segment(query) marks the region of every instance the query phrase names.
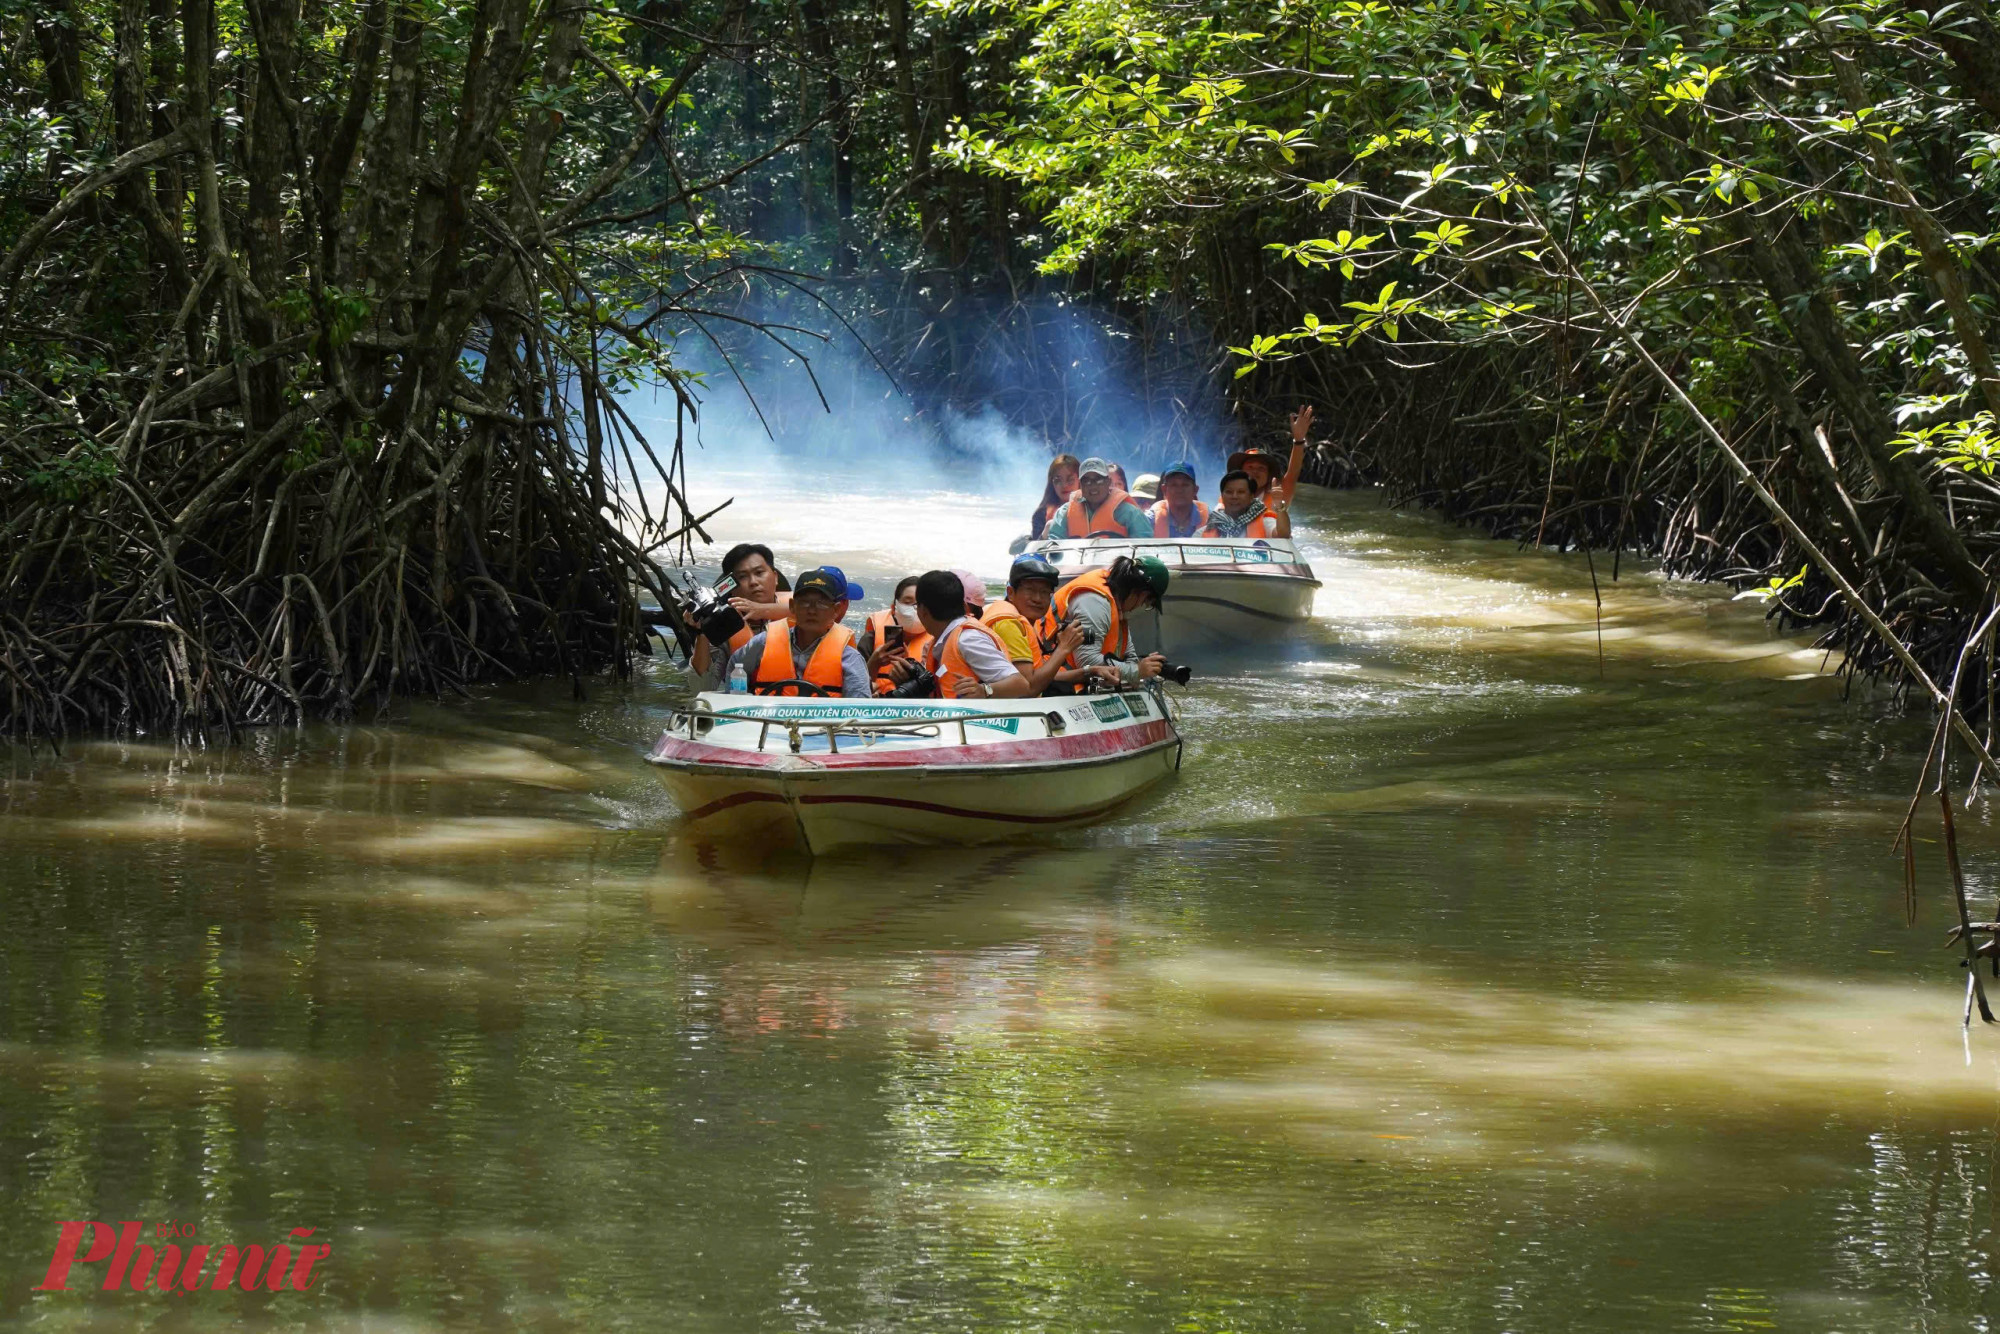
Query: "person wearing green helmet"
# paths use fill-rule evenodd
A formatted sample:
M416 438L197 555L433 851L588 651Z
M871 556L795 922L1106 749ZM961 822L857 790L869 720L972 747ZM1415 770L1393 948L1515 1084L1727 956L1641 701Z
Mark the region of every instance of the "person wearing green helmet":
M1045 641L1065 626L1082 625L1088 640L1068 653L1066 667L1079 668L1111 685L1129 685L1158 675L1166 660L1157 652L1134 659L1130 654L1129 618L1134 613L1158 606L1170 583L1170 570L1157 556L1118 557L1108 568L1090 571L1057 590L1042 629Z
M1143 555L1136 558L1133 562L1142 575L1148 589L1152 595L1150 605L1156 608L1168 589L1171 577L1169 567L1158 556Z

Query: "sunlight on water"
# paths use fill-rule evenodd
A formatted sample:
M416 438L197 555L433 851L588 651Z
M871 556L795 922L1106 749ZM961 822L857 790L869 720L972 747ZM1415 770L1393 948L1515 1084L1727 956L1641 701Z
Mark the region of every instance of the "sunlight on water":
M1613 583L1607 561L1597 594L1575 560L1462 537L1440 561L1432 522L1386 512L1371 492L1336 494L1306 489L1299 504L1300 546L1322 583L1313 612L1321 634L1481 653L1514 652L1607 659L1642 667L1724 662L1763 676L1819 675L1832 665L1804 639L1774 639L1764 628L1761 606L1731 602L1725 589L1667 581L1628 559ZM932 568L966 568L998 587L1005 584L1008 542L1025 533L1036 494L1035 478L1012 469L1007 485L986 491L954 490L930 468L912 468L907 486L836 477L775 456L754 470L705 472L692 497L699 510L733 498L706 526L714 542L696 550L707 571L731 545L749 540L772 546L788 575L817 564L837 564L866 588L863 611L884 605L896 579Z
M1603 648L1586 564L1471 537L1357 494L1310 492L1300 506L1320 590L1313 621L1286 644L1204 660L1181 696L1188 747L1181 775L1099 826L1026 843L802 856L687 837L640 755L683 688L677 668L656 659L629 685L516 684L362 725L267 732L232 750L105 740L12 757L0 777L0 882L15 929L0 936L0 1198L17 1228L0 1313L5 1328L121 1328L134 1304L32 1291L61 1218L192 1218L219 1241L315 1225L336 1238L324 1296L217 1294L188 1327L532 1330L1482 1331L1983 1329L1993 1318L2000 1039L1959 1030L1962 976L1937 947L1952 910L1930 808L1919 814L1917 930L1907 930L1893 837L1928 733L1922 721L1848 701L1803 641L1773 637L1755 605L1600 560ZM882 598L897 575L962 565L998 581L1038 480L890 472L855 443L828 465L722 453L717 433L693 478L698 506L734 495L698 556L765 539L788 572L831 560ZM1969 880L1983 913L2000 884L1993 825L1979 804L1961 816Z
M697 508L706 508L717 499L733 496L734 502L706 525L715 542L697 554L711 565L733 544L750 540L772 546L788 576L817 564L836 564L860 582L889 580L935 568L965 568L995 583L1005 583L1009 542L1028 531L1027 516L1036 497L1002 493L997 497L920 486L909 489L841 483L835 496L829 496L827 477L799 475L775 463L769 471L706 474L692 496ZM889 588L868 588L868 606L883 605Z

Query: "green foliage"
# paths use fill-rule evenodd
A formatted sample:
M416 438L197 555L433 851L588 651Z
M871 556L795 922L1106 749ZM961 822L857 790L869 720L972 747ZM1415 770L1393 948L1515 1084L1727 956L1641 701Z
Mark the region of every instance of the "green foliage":
M1829 272L1854 281L1840 301L1868 334L1874 367L1892 375L1914 350L1920 360L1896 390L1964 391L1967 371L1937 349L1953 340L1932 303L1897 302L1898 288L1919 284L1907 228L1864 196L1874 190L1865 141L1898 143L1917 132L1937 146L1912 173L1950 164L1932 206L1964 217L1953 243L1964 254L1992 243L1988 201L1966 195L1994 162L1993 136L1940 76L1924 14L1873 2L1831 10L1725 2L1688 27L1674 11L1628 7L1616 14L1572 0L1437 0L1398 7L1348 0L1224 4L1193 25L1172 0L1041 2L969 6L1014 26L1027 39L1013 90L1026 114L960 128L951 159L1027 183L1061 239L1043 267L1070 272L1089 259L1117 259L1140 290L1187 278L1173 270L1223 231L1243 225L1284 233L1264 243L1275 256L1351 282L1372 270L1405 286L1407 303L1390 319L1336 285L1327 304L1363 312L1353 324L1259 331L1236 346L1248 360L1294 355L1298 341L1405 336L1413 320L1427 341L1532 340L1570 278L1560 256L1529 238L1543 224L1564 238L1578 265L1649 324L1668 317L1679 338L1721 339L1777 321L1758 292L1706 305L1694 330L1688 297L1711 283L1702 259L1746 205L1812 220ZM1827 99L1822 70L1842 33L1867 33L1879 102L1851 110ZM1343 205L1359 223L1331 233L1311 229L1310 214Z
M1992 412L1982 412L1969 419L1948 422L1898 434L1892 443L1901 446L1900 453L1925 456L1938 467L1991 477L2000 461L2000 429Z
M1683 469L1675 485L1706 486L1705 437L1627 341L1642 339L1708 420L1752 454L1851 571L1882 568L1964 605L1983 598L2000 551L2000 489L1991 485L2000 384L1986 340L2000 291L1988 254L2000 234L2000 32L1982 0L1932 10L1879 0L1816 7L1759 0L1604 4L1594 0L1228 0L1196 10L1175 0L959 0L955 8L998 26L1018 49L1008 114L964 118L947 152L954 163L1016 182L1055 233L1040 262L1048 273L1108 275L1129 297L1191 296L1222 335L1239 381L1261 367L1281 368L1261 383L1355 394L1344 419L1393 423L1427 395L1480 404L1466 419L1508 431L1520 448L1482 432L1483 462L1452 462L1466 447L1447 409L1438 409L1446 472L1511 477L1511 494L1473 509L1482 516L1534 508L1534 538L1592 504L1561 505L1563 491L1601 494L1599 540L1622 541L1645 458ZM1750 543L1723 533L1694 567L1736 578L1795 565L1784 532ZM1378 368L1438 376L1399 395ZM1407 466L1429 480L1438 456L1427 444ZM1954 406L1960 421L1906 429ZM1731 500L1723 517L1754 527ZM1797 586L1781 575L1760 596Z
M47 459L26 473L25 481L29 490L41 500L71 503L82 501L101 490L117 475L117 460L110 451L95 441L83 441L64 455Z
M743 289L772 253L711 218L707 200L814 114L796 106L755 145L707 135L696 152L675 148L724 46L756 28L741 0L704 0L664 18L640 5L553 9L525 0L199 0L149 9L102 0L0 6L0 319L1 654L17 665L0 731L263 721L519 672L619 670L645 645L635 590L663 591L653 553L686 533L675 445L656 450L612 404L633 383L684 386L674 346L719 290Z
M1773 576L1764 584L1747 588L1736 594L1737 600L1749 600L1769 602L1779 598L1785 593L1804 585L1809 572L1809 566L1801 566L1797 572L1789 576Z

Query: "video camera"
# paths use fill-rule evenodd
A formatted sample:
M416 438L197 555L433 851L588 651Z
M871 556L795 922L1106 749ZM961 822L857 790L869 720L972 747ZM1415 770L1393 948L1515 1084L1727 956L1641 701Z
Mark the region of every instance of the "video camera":
M733 636L746 627L746 620L731 604L727 596L717 589L691 581L685 584L674 586L677 606L683 621L717 647L725 647Z

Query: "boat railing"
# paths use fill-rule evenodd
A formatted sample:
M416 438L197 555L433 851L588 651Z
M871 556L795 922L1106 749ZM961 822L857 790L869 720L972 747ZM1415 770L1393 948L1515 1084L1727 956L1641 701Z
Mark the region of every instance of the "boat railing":
M1084 569L1107 564L1119 557L1150 553L1165 559L1169 550L1175 557L1168 563L1182 566L1300 564L1295 545L1288 539L1253 539L1242 545L1233 545L1229 539L1194 540L1142 539L1109 542L1085 546L1064 544L1075 539L1054 539L1031 545L1029 549L1048 558L1059 567L1074 564Z
M839 736L863 739L891 736L930 738L942 736L942 727L957 724L960 745L969 744L971 725L995 720L1022 719L1042 722L1047 737L1063 736L1068 727L1059 711L1044 709L969 711L901 722L888 719L783 719L716 709L697 699L689 709L678 711L669 728L674 731L684 722L691 740L696 734L699 721L709 725L699 730L706 733L718 721L760 723L757 751L764 752L774 727L784 732L790 753L801 753L804 737L817 733L825 734L829 753L839 754Z

